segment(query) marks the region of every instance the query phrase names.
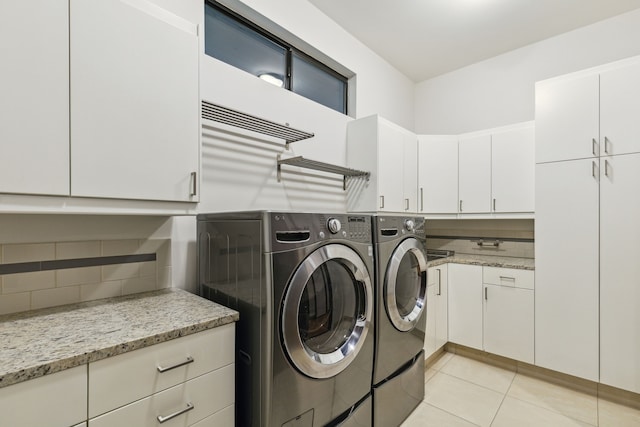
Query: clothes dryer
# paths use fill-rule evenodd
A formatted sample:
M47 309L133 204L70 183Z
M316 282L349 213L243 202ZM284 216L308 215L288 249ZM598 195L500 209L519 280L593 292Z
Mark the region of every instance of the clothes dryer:
M399 426L424 398L424 355L423 351L426 314L427 263L425 241L424 218L418 217L374 216L372 220L373 224L375 261L376 267L376 308L374 372L372 384L373 404L373 421L375 427Z
M201 295L238 311L241 316L236 328L236 426L267 427L371 426L371 385L374 343L373 325L374 305L371 217L361 215L266 212L265 211L198 215L198 278Z

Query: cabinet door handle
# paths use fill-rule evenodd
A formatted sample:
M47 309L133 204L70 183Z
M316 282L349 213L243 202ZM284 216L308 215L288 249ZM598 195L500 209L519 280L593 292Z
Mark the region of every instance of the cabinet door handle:
M597 168L596 163L594 160L592 163L592 177L597 178L596 169Z
M183 414L194 409L195 408L193 404L191 403L186 403L186 407L182 409L170 414L165 416L159 415L158 414L157 419L159 423L163 423Z
M191 172L190 176L191 178L191 187L190 196L192 197L197 195L197 172Z
M605 159L605 163L604 172L606 177L609 177L609 161Z
M424 188L421 187L420 190L420 211L423 212L424 210Z
M463 201L461 199L459 202L459 211L462 212Z
M609 148L611 144L609 139L605 135L604 140L604 148L605 154L610 154L610 152Z
M499 276L499 279L502 280L507 280L514 281L516 280L515 277L503 276Z
M157 368L158 372L163 373L194 362L194 358L190 356L187 356L186 360L173 365L167 366L157 366Z
M493 211L496 211L496 200L497 199L493 198Z
M488 300L488 289L486 286L484 289L484 299L487 300Z
M592 138L592 154L595 156L597 156L597 142L595 138Z
M380 208L384 208L384 197L382 194L380 197Z
M409 200L407 197L405 200L405 210L408 211L409 209Z
M436 269L438 273L438 290L437 295L440 296L441 294L441 269Z

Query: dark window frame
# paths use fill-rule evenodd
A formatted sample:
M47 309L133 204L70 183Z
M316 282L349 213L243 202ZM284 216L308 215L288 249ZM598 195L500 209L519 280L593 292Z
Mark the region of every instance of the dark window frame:
M298 49L293 45L283 40L239 14L222 5L214 0L205 0L205 4L213 8L219 12L236 21L265 38L282 47L286 50L286 56L285 77L282 88L292 92L292 70L293 56L298 55L315 67L340 81L344 84L344 95L342 101L342 111L338 111L344 115L348 115L348 109L349 79L337 71L303 51ZM318 102L312 99L311 101Z

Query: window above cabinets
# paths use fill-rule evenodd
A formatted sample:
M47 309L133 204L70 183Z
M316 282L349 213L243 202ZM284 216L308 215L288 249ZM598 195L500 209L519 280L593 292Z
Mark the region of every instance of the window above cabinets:
M241 16L212 1L205 1L205 53L210 56L254 75L270 83L291 91L344 114L348 114L347 107L348 78L303 52Z

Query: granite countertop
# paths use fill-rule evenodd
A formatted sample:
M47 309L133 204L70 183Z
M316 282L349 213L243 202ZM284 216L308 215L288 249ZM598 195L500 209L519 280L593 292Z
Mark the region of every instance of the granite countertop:
M458 253L452 256L433 260L428 262L427 266L432 267L448 263L466 264L475 265L506 268L530 270L535 270L535 260L531 258L508 257L502 256L464 254Z
M239 317L238 312L177 288L157 291L27 312L10 315L0 316L0 388L109 357L237 321Z

